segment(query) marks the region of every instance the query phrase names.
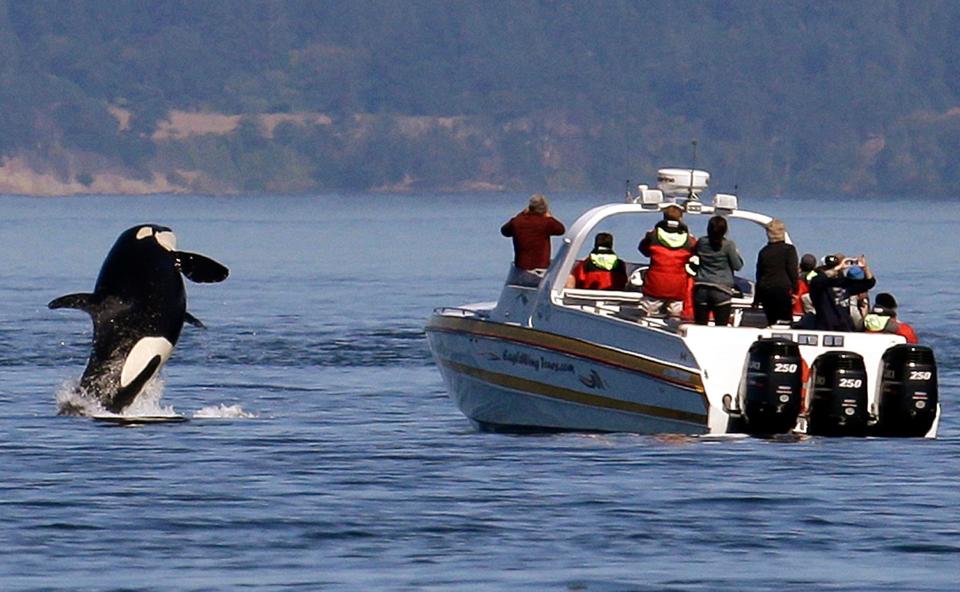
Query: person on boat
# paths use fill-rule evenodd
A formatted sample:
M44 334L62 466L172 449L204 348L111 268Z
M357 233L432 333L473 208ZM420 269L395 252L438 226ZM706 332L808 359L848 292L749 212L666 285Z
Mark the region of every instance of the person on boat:
M709 316L713 314L715 325L719 326L728 325L734 289L734 272L742 268L743 260L734 242L725 238L728 227L726 219L721 216L714 216L708 222L706 236L699 239L696 244L695 253L698 262L696 271L693 297L694 307L694 319L697 324L704 325L708 324Z
M817 265L816 256L810 253L806 253L800 258L797 286L797 291L793 295L793 314L801 317L806 314L814 312L814 308L809 295L809 280L814 276Z
M864 292L850 295L849 302L849 306L851 317L855 331L862 331L865 329L864 324L864 320L870 309L869 299L869 295L866 291ZM847 278L855 280L861 280L865 278L865 272L859 265L851 264L846 270L845 274Z
M914 344L918 343L917 335L911 326L897 318L897 310L898 306L894 296L888 293L881 293L876 296L874 304L864 319L865 332L879 332L897 334L906 338L907 343Z
M550 262L551 254L550 237L564 234L565 226L550 213L547 198L540 194L533 194L529 200L528 207L515 216L501 227L501 235L512 238L514 250L514 265L509 282L521 285L537 286Z
M754 304L760 304L765 312L768 325L773 325L780 322L792 323L793 308L792 297L796 290L798 275L798 258L796 248L785 241L786 229L784 222L778 219L772 219L766 226L768 242L758 253L756 268L756 291Z
M598 290L623 290L627 282L626 267L623 261L616 254L613 249L613 235L605 232L600 232L595 237L594 247L588 257L576 264L567 283L567 287Z
M854 331L855 327L850 308L850 296L867 292L875 286L876 280L871 271L866 259L863 255L856 259L856 265L840 253L824 257L824 264L817 268L817 274L809 281L810 297L815 309L815 328L819 330L840 331ZM863 273L862 279L857 279L857 272L847 272L852 267L858 267Z
M686 270L686 265L693 253L697 240L690 236L688 228L682 221L683 208L677 204L671 203L663 209L663 219L655 225L654 229L648 232L639 244L639 251L650 259L650 264L644 276L642 288L643 296L641 303L648 315L659 316L665 313L670 317L679 318L683 311L683 303L687 294L689 277Z

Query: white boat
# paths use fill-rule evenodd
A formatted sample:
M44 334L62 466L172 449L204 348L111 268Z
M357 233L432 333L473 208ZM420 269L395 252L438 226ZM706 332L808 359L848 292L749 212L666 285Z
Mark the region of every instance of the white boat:
M565 288L566 281L578 259L592 246L591 236L615 218L644 231L651 228L668 202L684 206L688 224L693 217L719 215L764 226L771 217L739 209L736 195L716 194L710 205L700 198L710 176L704 171L661 169L658 190L643 185L623 203L606 204L587 211L570 228L539 286L522 286L506 281L498 301L436 309L425 328L429 344L452 400L478 429L493 431L577 431L698 434L748 434L804 433L830 435L936 436L940 412L936 366L932 349L906 343L902 336L884 333L857 333L804 330L757 321L763 312L752 308L752 283L747 281L735 299L731 326L698 325L642 315L637 279L645 268L639 264L626 291L602 291ZM686 190L686 198L675 198L678 187Z

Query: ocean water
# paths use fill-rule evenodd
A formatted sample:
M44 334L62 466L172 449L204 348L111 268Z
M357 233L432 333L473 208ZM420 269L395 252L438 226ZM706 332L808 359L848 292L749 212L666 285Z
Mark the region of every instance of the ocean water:
M421 331L433 307L495 299L511 258L511 244L497 230L526 202L523 195L333 195L310 197L0 197L0 528L0 591L387 590L735 591L954 591L960 580L960 350L956 236L960 211L952 200L747 199L744 206L783 217L801 252L867 254L884 290L898 297L902 316L938 354L943 416L938 440L824 439L789 441L574 434L522 436L476 433L447 397ZM47 310L47 301L67 293L92 290L101 262L120 231L146 221L173 227L181 249L206 254L231 268L231 278L217 285L188 284L188 309L208 326L204 331L187 326L161 380L150 387L156 404L191 418L187 423L123 427L57 414L58 401L83 371L92 333L89 318L75 310ZM552 195L555 214L569 225L584 209L610 200L598 195ZM731 232L751 266L764 235L755 228L734 225ZM620 255L632 259L643 228L614 226Z

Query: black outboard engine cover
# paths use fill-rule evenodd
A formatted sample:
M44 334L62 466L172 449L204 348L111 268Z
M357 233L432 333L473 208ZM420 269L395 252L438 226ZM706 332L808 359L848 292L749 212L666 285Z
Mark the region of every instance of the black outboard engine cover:
M803 367L798 345L792 341L780 338L762 338L753 343L748 350L745 381L740 393L740 406L747 433L756 434L774 434L787 433L795 427L801 406L803 381Z
M867 377L863 358L858 354L846 351L832 351L819 355L811 368L812 394L808 415L808 433L817 435L836 436L865 436L869 419Z
M884 436L921 437L926 435L931 428L936 417L938 402L938 382L935 358L931 349L924 346L909 344L899 344L886 350L882 358L881 367L881 381L878 404L879 412L879 421L876 427L876 434Z

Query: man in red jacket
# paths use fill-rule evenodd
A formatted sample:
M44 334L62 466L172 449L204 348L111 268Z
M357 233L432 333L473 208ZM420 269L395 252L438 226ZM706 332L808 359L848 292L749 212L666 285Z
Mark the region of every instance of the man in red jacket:
M687 227L682 221L683 208L676 204L670 204L663 211L663 220L657 223L653 230L649 231L639 245L639 251L650 259L650 265L643 278L642 290L644 295L642 303L648 315L657 316L665 314L670 317L680 318L683 310L683 303L689 288L689 276L686 270L686 265L694 251L696 239L690 235Z
M501 234L506 237L512 237L514 249L514 269L510 279L511 283L537 286L550 262L551 252L550 236L561 235L566 231L564 225L551 215L546 197L540 194L535 194L530 198L528 207L502 226Z

